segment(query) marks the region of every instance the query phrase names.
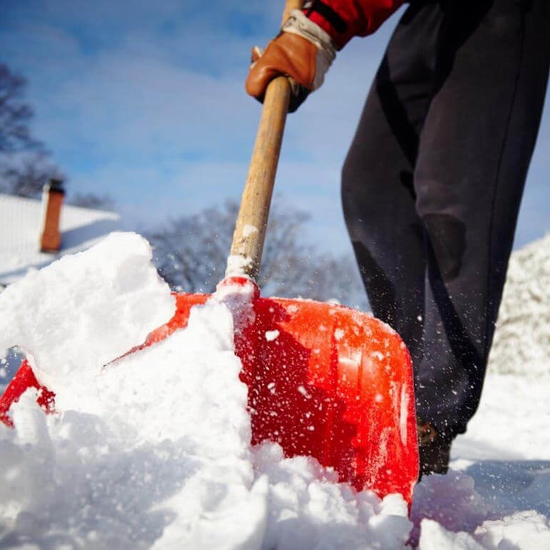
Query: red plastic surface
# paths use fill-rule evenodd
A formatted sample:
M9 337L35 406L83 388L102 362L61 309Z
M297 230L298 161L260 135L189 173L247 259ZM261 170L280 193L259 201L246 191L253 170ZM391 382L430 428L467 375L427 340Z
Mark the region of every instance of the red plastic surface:
M12 428L14 424L8 414L10 408L13 403L19 400L20 396L29 388L36 388L38 391L37 403L47 412L54 412L54 406L55 394L39 384L27 360L25 359L0 398L0 421Z
M253 445L267 439L281 444L286 456L306 455L315 457L321 464L337 471L340 480L350 482L357 490L370 489L382 497L390 493L401 493L410 505L418 473L418 454L411 360L407 350L398 335L372 316L346 307L310 301L258 297L254 300L255 322L235 334L236 351L243 364L241 378L249 387L249 406L252 422ZM177 312L172 320L152 333L145 345L151 345L165 338L173 331L186 326L191 307L205 302L209 295L177 294ZM9 419L5 413L24 390L24 384L37 386L36 378L17 374L1 399L0 419ZM53 407L51 398L47 401L50 411Z

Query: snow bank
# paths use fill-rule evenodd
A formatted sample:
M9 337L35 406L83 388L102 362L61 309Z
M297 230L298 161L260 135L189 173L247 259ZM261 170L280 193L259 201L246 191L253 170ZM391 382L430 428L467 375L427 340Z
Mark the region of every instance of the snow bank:
M31 272L19 282L8 287L0 296L2 311L6 312L0 321L0 351L18 345L30 358L36 375L43 384L54 389L57 383L56 377L63 379L63 383L75 381L76 398L82 397L79 388L88 377L97 375L99 368L144 341L148 333L171 318L175 309L175 302L169 290L150 263L151 253L148 243L142 238L136 238L131 234L115 233L88 251L71 256L66 256L42 270Z
M36 395L30 389L11 410L15 430L0 425L0 547L29 549L74 548L95 550L250 549L406 549L408 544L424 550L454 548L458 550L510 548L525 550L550 547L547 503L550 492L550 462L541 461L529 479L530 499L503 500L485 490L474 470L486 456L475 438L488 430L481 420L473 426L474 445L481 455L474 459L453 462L461 470L427 478L417 486L410 520L404 500L397 494L381 500L368 491L358 493L310 458L284 459L280 446L268 442L254 449L250 445L251 423L246 409L247 387L239 381L241 363L234 353L232 307L220 296L193 310L187 327L158 344L119 359L124 352L141 343L149 332L172 316L174 304L167 286L159 279L150 262L151 253L146 241L134 234L115 234L90 251L62 260L8 288L0 297L0 345L21 345L31 356L40 378L57 394L58 414L46 416L35 404ZM514 391L513 411L493 408L510 388L493 377L488 391L502 387L503 394L488 394L484 405L490 409L491 436L496 447L506 429L520 431L534 411L521 405L529 395ZM550 459L548 437L532 448L532 457ZM550 418L549 400L539 400L540 416ZM504 444L514 445L513 433ZM508 422L512 413L518 422Z
M489 371L503 373L550 374L550 234L513 253L511 257L491 355L489 365Z

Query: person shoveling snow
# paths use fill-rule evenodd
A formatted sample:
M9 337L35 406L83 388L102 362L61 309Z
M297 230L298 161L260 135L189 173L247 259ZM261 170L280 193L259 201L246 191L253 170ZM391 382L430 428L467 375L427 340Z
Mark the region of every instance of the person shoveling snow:
M265 50L255 47L245 86L250 95L264 103L269 83L283 75L293 81L290 109L294 112L309 95L321 87L332 63L353 38L371 35L398 9L408 4L392 34L368 94L342 170L341 193L343 211L351 243L374 316L394 328L406 343L414 364L416 410L418 418L420 474L447 472L452 442L465 431L479 406L523 190L542 117L550 66L550 14L547 0L520 1L500 0L473 2L465 8L463 0L428 1L380 0L319 0L297 3ZM357 67L358 74L365 70L365 62Z

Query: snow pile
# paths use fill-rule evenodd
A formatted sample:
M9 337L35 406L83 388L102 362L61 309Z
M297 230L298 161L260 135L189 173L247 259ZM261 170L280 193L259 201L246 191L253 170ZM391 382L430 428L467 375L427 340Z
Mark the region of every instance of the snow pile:
M550 234L513 253L511 257L490 360L489 369L494 372L511 373L550 374Z
M172 316L174 304L167 286L156 276L146 241L134 234L115 234L90 251L64 259L14 285L0 295L0 346L22 345L30 355L39 378L56 392L59 414L46 416L35 403L36 393L28 390L10 412L16 428L0 427L0 547L32 549L75 548L95 550L250 549L406 549L412 545L423 550L453 548L460 550L510 548L530 550L550 547L550 461L550 438L542 439L531 455L540 461L526 473L513 461L516 501L494 492L495 484L507 496L506 483L496 483L497 476L475 473L481 457L454 460L455 471L446 476L431 476L417 486L410 520L404 500L397 494L381 500L369 491L357 492L309 457L284 458L280 446L269 442L251 449L246 386L239 381L240 363L233 348L233 320L228 301L221 295L192 310L188 326L156 345L119 358L127 350L142 343L146 334ZM501 393L485 401L494 454L502 457L502 435L508 427L521 430L522 392L512 393L517 426L493 407L503 401ZM473 448L482 453L478 440L488 426L473 423L471 448L466 437L458 447L464 457ZM540 415L550 420L549 401L531 397L528 405L541 406ZM534 412L527 407L523 421Z
M0 333L0 349L4 350L17 344L32 360L34 369L43 384L52 388L56 387L56 377L62 378L64 383L72 383L71 391L76 392L77 402L83 392L79 389L88 378L96 375L98 367L118 357L135 345L144 341L150 331L169 320L173 314L175 301L166 285L161 281L153 267L143 258L151 258L151 253L147 241L134 239L131 234L118 233L112 235L85 253L64 257L43 270L31 272L18 283L10 286L1 294L2 310L10 315L3 318ZM71 408L71 404L63 404L62 409Z

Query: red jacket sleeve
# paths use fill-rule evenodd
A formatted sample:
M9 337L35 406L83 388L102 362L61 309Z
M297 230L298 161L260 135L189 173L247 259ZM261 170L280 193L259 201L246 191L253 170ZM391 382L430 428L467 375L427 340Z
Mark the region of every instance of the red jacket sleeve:
M305 14L328 33L339 50L354 36L366 36L376 31L384 21L394 13L400 6L404 4L406 0L315 0L307 3L304 9Z

